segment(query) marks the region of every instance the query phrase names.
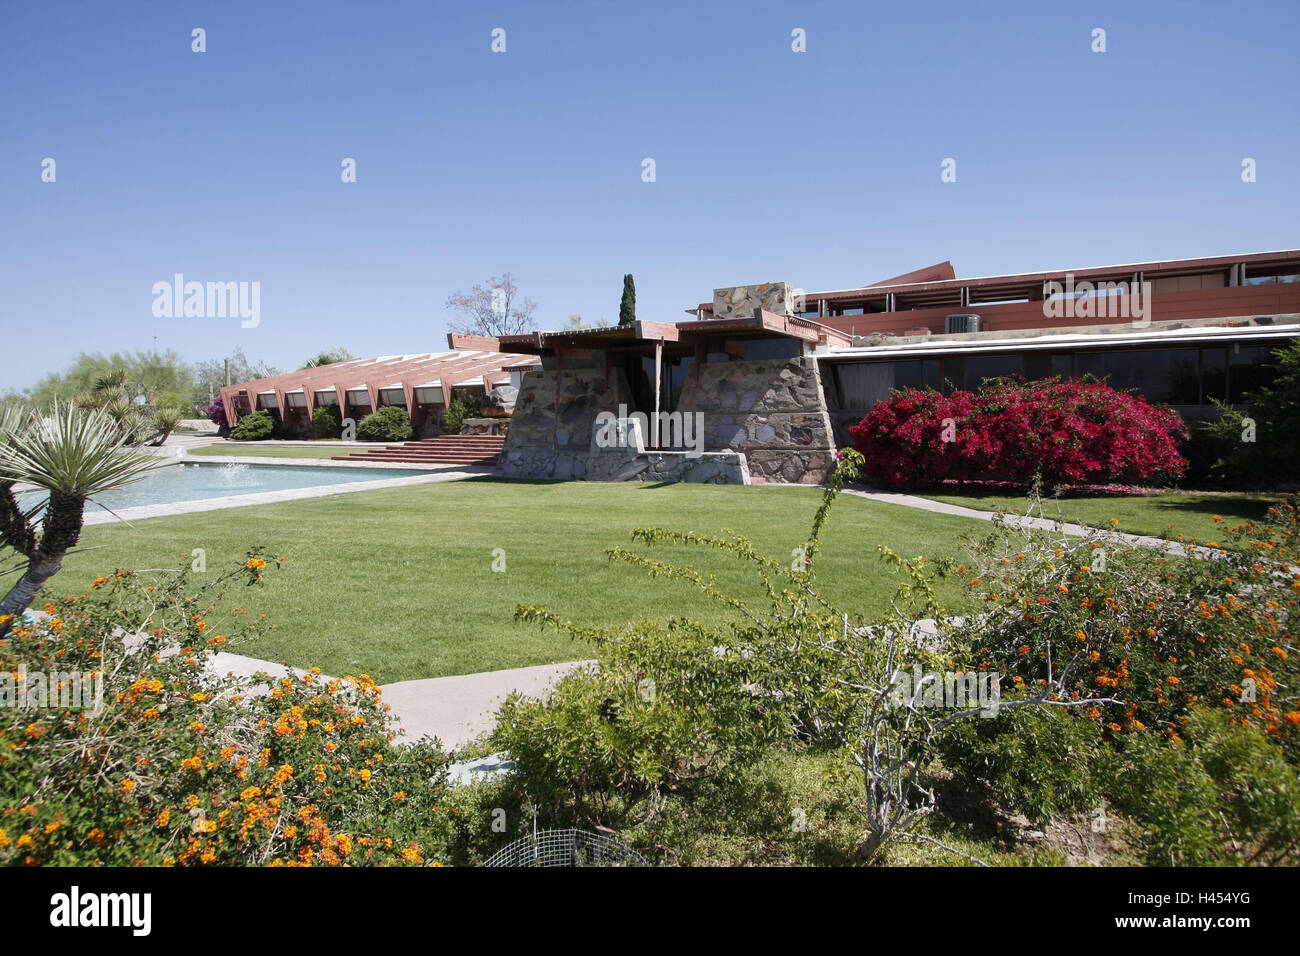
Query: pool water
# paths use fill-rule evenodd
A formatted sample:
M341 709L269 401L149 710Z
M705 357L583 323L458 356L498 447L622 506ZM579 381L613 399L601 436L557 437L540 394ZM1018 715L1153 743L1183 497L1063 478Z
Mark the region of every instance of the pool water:
M98 496L96 502L87 502L85 511L118 510L137 506L175 503L230 496L355 482L419 476L428 472L410 469L289 466L231 463L186 463L158 468L136 481ZM19 496L25 506L31 506L44 497L43 493L29 492Z

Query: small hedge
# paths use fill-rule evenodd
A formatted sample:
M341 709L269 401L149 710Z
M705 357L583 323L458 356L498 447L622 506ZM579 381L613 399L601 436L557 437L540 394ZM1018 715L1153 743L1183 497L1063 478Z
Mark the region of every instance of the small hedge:
M864 476L890 487L905 489L933 486L946 479L1008 481L1028 486L1037 476L1047 484L1130 482L1177 479L1188 466L1177 444L1188 432L1178 413L1151 405L1143 398L1096 381L1058 379L1031 383L1004 379L991 381L977 392L955 391L949 394L911 389L899 391L877 405L849 432L866 461Z
M240 418L231 431L230 438L234 440L255 441L273 438L276 428L276 422L272 415L266 410L259 410Z
M314 436L319 439L336 439L341 437L342 431L342 421L338 408L334 406L321 406L314 411L312 417L312 428Z
M446 434L459 434L462 423L466 418L476 417L480 413L481 399L474 399L468 402L458 398L452 401L443 415L443 429Z
M412 438L413 430L409 415L404 409L394 406L386 406L364 417L357 426L357 438L364 441L404 441Z

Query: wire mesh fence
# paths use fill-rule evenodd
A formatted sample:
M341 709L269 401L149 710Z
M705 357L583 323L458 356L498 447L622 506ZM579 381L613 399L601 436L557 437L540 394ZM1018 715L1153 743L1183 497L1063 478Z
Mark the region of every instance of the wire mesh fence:
M486 861L485 866L496 867L536 866L541 867L571 867L590 866L609 867L650 865L640 853L623 844L604 835L576 829L555 829L541 831L516 841L500 850Z

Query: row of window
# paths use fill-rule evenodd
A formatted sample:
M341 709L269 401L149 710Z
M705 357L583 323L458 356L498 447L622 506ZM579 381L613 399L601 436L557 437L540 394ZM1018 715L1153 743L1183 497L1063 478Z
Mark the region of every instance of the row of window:
M985 379L1016 375L1028 380L1092 375L1119 389L1136 389L1150 401L1175 405L1208 405L1215 399L1236 403L1272 379L1271 352L1284 342L1269 345L1102 351L1046 352L972 355L948 355L932 358L884 360L832 364L832 381L840 409L869 409L896 389L919 388L976 390Z

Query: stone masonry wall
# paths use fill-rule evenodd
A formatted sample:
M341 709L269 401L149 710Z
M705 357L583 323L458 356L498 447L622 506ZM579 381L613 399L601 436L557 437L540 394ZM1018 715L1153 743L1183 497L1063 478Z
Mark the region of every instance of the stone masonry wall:
M505 477L556 479L824 483L835 467L835 447L816 360L807 358L704 363L689 373L678 407L683 414L702 413L704 455L692 457L682 452L597 448L592 438L597 415L604 410L617 414L620 404L632 405L630 388L620 370L592 369L529 372L524 376L499 465Z
M587 369L557 371L537 369L524 373L499 463L501 474L507 477L568 479L580 477L574 470L585 471L582 464L589 455L592 430L597 414L602 411L617 412L619 403L631 405L631 391L621 370Z
M750 318L758 308L780 315L788 315L795 311L793 290L789 283L776 282L751 285L719 288L714 290L713 319Z
M704 448L711 451L732 450L744 452L752 480L792 483L821 483L828 479L835 466L835 445L821 387L820 372L815 358L803 358L705 363L689 374L678 406L685 411L703 412Z

